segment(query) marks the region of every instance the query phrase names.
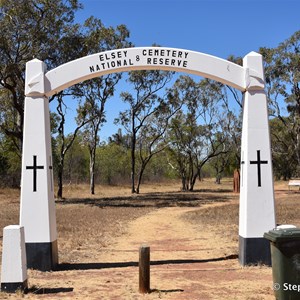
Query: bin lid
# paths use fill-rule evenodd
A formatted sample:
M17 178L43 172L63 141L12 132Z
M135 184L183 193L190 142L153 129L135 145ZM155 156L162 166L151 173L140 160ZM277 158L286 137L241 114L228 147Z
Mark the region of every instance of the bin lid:
M292 240L299 240L300 238L300 228L289 228L285 229L277 229L271 230L267 233L264 234L264 237L272 242L280 242Z

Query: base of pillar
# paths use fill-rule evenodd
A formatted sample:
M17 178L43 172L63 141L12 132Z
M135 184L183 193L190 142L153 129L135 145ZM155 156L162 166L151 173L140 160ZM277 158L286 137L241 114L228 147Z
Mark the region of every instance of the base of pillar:
M27 267L30 268L43 271L49 271L54 270L57 268L58 264L58 251L57 240L56 240L52 242L38 243L26 243L26 245Z
M24 282L8 283L1 283L1 292L14 293L16 293L18 291L22 291L26 292L28 288L27 278Z
M263 238L246 238L239 236L239 260L240 264L244 266L247 265L252 265L263 264L269 266L271 266L271 260L270 243L267 239Z

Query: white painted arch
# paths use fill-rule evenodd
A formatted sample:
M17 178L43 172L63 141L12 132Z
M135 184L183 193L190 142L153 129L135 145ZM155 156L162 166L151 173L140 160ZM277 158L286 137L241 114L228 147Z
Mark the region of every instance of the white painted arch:
M211 55L183 49L160 47L139 47L133 48L118 49L99 53L83 57L64 64L43 74L26 74L26 79L25 96L31 96L39 94L43 94L48 97L53 95L77 83L93 78L112 73L139 70L165 70L181 72L197 75L218 81L231 86L241 91L257 88L261 89L264 88L264 78L254 70ZM42 86L37 83L42 75L44 76Z
M25 102L21 190L20 223L25 229L27 260L28 267L36 268L42 270L52 270L58 262L56 220L53 181L53 172L51 142L49 104L48 97L57 93L77 83L93 78L112 73L139 70L165 70L189 73L216 80L244 92L242 141L241 150L241 181L239 231L239 257L242 265L260 262L268 264L270 260L269 242L262 238L265 232L276 227L271 152L268 118L267 100L264 88L264 73L262 56L254 52L249 53L243 60L243 66L206 54L182 49L158 47L142 47L138 48L117 49L91 55L67 63L47 72L46 66L42 61L35 59L26 63L25 90Z

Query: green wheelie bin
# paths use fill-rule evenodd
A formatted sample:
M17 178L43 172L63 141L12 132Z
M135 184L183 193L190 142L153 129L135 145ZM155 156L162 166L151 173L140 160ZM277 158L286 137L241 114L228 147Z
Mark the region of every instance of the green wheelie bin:
M273 289L277 300L300 300L300 228L288 228L286 229L275 229L264 234L264 237L270 241L271 245L272 275L273 273Z

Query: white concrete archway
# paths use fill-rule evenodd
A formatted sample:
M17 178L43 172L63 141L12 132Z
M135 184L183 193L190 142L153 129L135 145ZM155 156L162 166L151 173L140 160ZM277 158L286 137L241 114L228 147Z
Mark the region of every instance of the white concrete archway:
M49 108L48 97L82 81L110 73L137 70L154 69L176 71L197 75L212 79L231 86L244 92L241 176L240 211L239 231L240 261L242 265L251 264L261 262L270 264L269 242L263 238L263 233L275 227L274 195L267 104L266 96L264 90L264 77L262 56L254 52L249 53L244 59L243 66L209 55L198 52L182 49L159 47L142 47L138 48L117 49L88 56L67 63L47 72L44 62L34 59L26 64L24 133L23 144L20 225L24 225L25 233L28 267L43 270L53 270L58 262L56 223L53 183Z

